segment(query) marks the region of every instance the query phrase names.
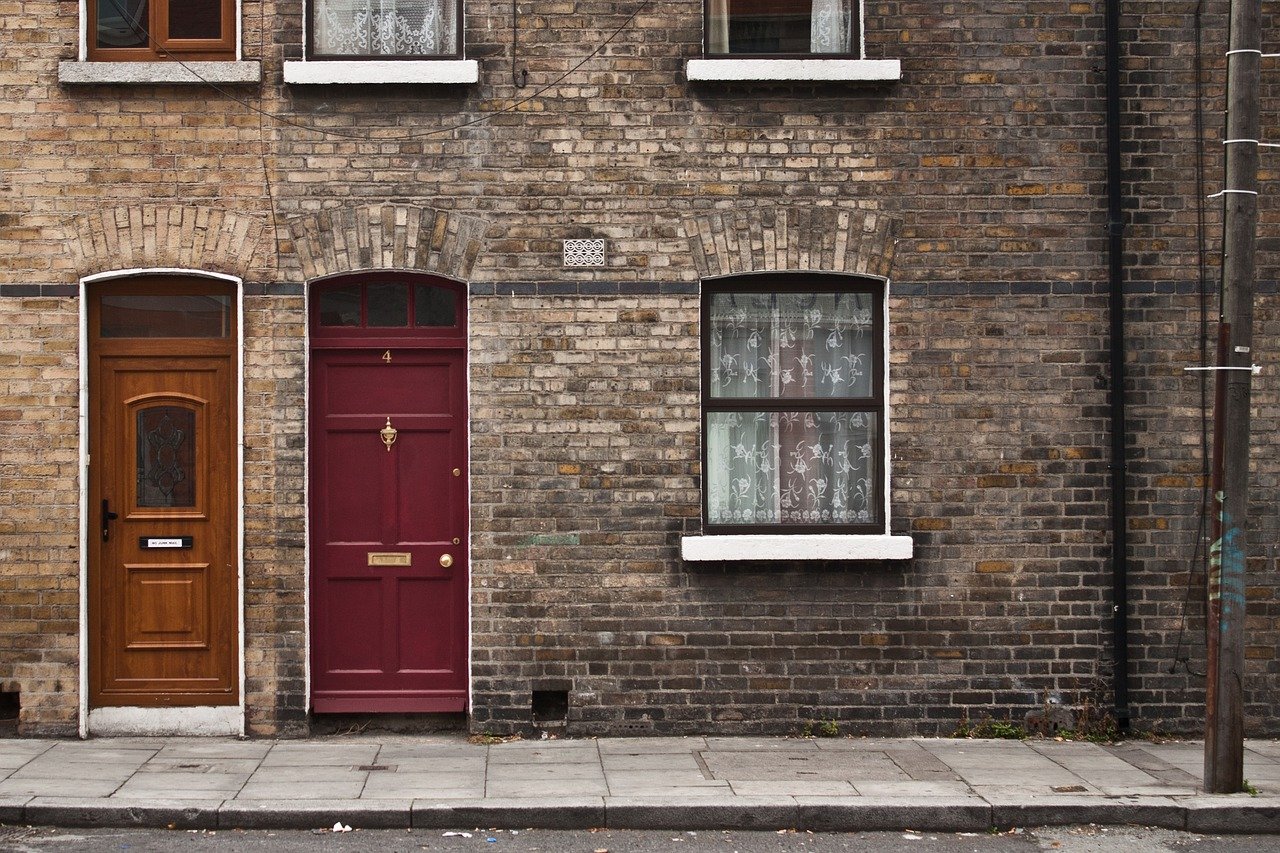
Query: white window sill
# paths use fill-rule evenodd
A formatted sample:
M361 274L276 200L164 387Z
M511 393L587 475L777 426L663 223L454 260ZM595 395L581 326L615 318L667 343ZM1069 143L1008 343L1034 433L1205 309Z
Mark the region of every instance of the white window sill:
M804 59L760 59L732 58L728 59L690 59L686 67L686 75L689 81L824 81L873 82L896 81L901 79L900 60Z
M260 61L133 62L97 61L60 61L58 68L59 83L92 85L101 84L258 84L262 78Z
M879 535L844 535L818 534L810 535L753 534L749 535L723 535L683 537L681 541L682 556L685 561L876 560L909 560L913 553L913 539L909 536Z
M285 61L284 66L284 79L286 83L308 85L342 84L469 84L478 82L478 62L474 60L388 60L342 61L326 60L322 61Z

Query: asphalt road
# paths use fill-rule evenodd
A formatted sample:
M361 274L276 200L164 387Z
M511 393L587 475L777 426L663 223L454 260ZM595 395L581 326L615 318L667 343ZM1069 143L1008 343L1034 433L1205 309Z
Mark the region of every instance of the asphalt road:
M999 834L901 832L889 833L836 833L720 831L685 832L667 831L541 831L455 830L452 836L441 830L361 830L337 833L327 830L297 831L201 831L76 829L0 826L0 853L47 853L51 851L127 851L133 853L244 851L284 851L417 853L423 851L486 853L616 853L824 853L828 851L864 851L868 853L1096 853L1270 853L1280 848L1280 836L1208 836L1139 827L1053 827L1012 831Z

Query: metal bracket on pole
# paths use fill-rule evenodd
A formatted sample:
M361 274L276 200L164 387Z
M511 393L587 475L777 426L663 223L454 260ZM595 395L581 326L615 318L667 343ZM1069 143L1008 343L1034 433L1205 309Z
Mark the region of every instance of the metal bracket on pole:
M1260 365L1254 364L1248 367L1242 366L1223 366L1201 367L1183 367L1184 371L1188 372L1197 371L1248 371L1253 375L1259 375L1262 369Z

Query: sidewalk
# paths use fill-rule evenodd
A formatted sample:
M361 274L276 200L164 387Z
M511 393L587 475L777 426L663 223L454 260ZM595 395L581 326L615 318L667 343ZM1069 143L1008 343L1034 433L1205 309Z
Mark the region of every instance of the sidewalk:
M1151 825L1200 832L1280 832L1280 741L1247 741L1244 773L1260 795L1211 796L1198 792L1203 747L1199 742L1095 744L1074 742L934 739L825 739L686 737L529 741L474 746L461 735L345 736L293 741L175 738L117 738L83 741L0 739L0 822L68 826L144 826L186 828L326 828L337 822L359 828L472 828L757 829L986 831L991 828L1076 823Z

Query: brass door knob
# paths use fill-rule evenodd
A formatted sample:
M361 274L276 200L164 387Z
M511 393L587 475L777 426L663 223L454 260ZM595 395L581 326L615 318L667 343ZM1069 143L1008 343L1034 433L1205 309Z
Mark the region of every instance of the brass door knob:
M447 568L451 567L453 563L453 557L449 554L443 554L439 559L439 563L442 567Z

